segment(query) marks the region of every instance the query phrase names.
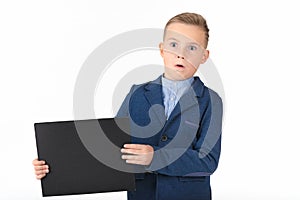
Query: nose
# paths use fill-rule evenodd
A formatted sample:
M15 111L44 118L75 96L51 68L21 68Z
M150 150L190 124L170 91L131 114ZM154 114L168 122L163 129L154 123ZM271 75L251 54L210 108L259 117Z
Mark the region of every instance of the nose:
M177 58L185 59L183 58L185 57L177 55Z
M186 53L184 49L182 48L178 49L178 50L176 54L178 59L185 59L185 53Z

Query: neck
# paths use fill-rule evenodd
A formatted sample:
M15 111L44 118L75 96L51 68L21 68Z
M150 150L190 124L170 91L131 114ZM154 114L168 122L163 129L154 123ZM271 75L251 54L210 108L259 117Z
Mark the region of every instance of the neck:
M185 78L180 78L182 79L175 78L166 74L165 72L163 75L164 78L172 81L182 81L186 80L190 78L191 78L193 77Z

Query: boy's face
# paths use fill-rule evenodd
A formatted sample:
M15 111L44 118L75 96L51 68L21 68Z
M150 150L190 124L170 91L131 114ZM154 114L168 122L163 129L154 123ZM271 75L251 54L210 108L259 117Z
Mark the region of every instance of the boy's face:
M159 45L160 49L160 53L164 61L165 71L164 76L169 79L174 80L184 80L193 77L199 66L201 64L205 63L209 55L209 51L204 48L206 43L205 36L205 32L200 28L194 25L189 25L181 23L172 23L166 28L164 42Z

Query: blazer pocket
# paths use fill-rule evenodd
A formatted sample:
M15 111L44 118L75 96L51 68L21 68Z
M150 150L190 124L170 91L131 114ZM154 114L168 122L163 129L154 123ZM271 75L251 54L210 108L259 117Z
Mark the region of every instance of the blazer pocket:
M186 182L193 182L197 181L201 182L205 181L206 177L204 176L197 176L193 177L179 177L179 181Z
M199 126L199 124L186 120L185 119L185 124L195 128L198 128Z

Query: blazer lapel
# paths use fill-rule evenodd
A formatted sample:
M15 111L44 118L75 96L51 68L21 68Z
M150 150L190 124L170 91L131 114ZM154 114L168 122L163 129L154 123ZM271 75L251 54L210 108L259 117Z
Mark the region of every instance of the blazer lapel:
M192 86L179 100L179 101L172 112L169 118L170 121L174 118L181 114L190 108L194 106L200 107L199 106L198 99L201 95L203 90L204 85L197 76L196 78L195 76L194 81L192 84Z
M166 120L165 111L164 107L162 89L161 77L160 75L157 79L151 82L145 87L146 91L145 92L145 96L147 100L151 106L155 106L153 110L157 118L158 118L162 125L164 125Z
M191 88L182 96L172 112L168 120L168 121L172 121L172 119L176 117L192 107L195 106L199 107L198 102L198 98L200 98L202 94L204 86L203 82L197 77L195 77ZM153 109L155 114L163 126L165 124L166 120L163 98L162 89L161 77L160 75L157 79L151 82L146 86L145 87L146 91L145 92L145 96L147 100L151 106L158 104L160 106L158 106Z

